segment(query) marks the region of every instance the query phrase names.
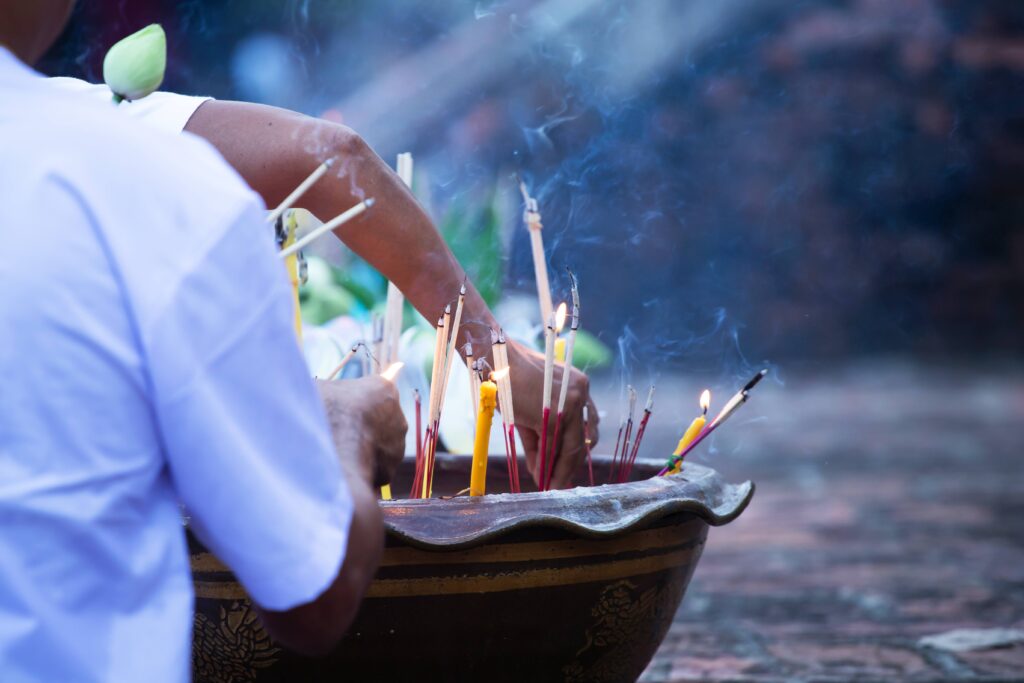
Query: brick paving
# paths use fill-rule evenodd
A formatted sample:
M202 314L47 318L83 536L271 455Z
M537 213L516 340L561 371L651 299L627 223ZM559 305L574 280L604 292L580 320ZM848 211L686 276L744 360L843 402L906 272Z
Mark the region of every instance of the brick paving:
M734 480L753 478L759 487L751 507L733 525L712 530L704 556L673 626L641 681L648 683L694 681L1024 681L1024 643L1000 649L956 654L917 647L918 638L958 628L1024 627L1024 373L875 364L765 386L698 461L713 465ZM653 421L646 448L653 450L675 441L678 429L667 416L687 416L699 386L665 381L659 387L659 418Z

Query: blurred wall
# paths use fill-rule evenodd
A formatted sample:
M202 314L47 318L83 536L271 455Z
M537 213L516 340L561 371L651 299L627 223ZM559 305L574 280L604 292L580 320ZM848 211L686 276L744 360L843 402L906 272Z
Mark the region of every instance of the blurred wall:
M117 38L154 20L163 23L171 39L167 89L268 102L343 121L358 129L387 159L407 148L415 153L433 210L512 186L512 173L520 173L540 196L555 285L564 289L563 265L571 264L582 277L586 327L643 362L699 368L762 359L814 361L872 354L908 353L943 358L1018 352L1024 336L1024 3L932 0L861 0L795 3L770 0L649 0L643 3L573 0L370 2L145 0L129 2L82 2L67 33L42 64L44 72L99 80L103 52ZM531 292L531 261L515 192L504 192L508 248L506 287Z

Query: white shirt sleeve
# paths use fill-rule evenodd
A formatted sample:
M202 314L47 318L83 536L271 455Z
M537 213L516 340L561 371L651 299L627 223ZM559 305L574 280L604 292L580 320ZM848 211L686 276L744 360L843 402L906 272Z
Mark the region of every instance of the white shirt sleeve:
M152 374L154 404L173 480L198 537L233 570L255 602L270 610L285 610L315 599L330 585L342 565L353 509L320 399L308 374L294 334L290 286L255 201L249 204L231 228L207 247L175 289L162 313L144 336Z
M180 133L200 105L213 98L207 97L182 95L174 93L159 91L137 101L125 101L116 106L118 110L145 122L146 124L171 133ZM63 90L84 96L95 101L107 103L114 107L111 92L105 84L94 84L78 79L66 77L49 78L51 84Z

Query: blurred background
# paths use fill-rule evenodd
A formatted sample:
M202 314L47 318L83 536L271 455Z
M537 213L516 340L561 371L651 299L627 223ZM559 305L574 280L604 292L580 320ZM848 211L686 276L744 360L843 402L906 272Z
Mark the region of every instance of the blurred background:
M565 289L564 266L570 264L599 295L586 300L586 326L615 348L620 337L644 340L637 360L695 370L722 365L721 353L804 363L881 354L909 353L942 358L1015 351L1024 344L1024 192L1023 45L1017 40L1024 21L1020 2L842 0L798 3L770 0L605 2L574 0L380 2L272 0L136 0L129 2L80 2L72 26L41 67L46 73L102 80L102 55L116 39L154 20L169 33L168 90L274 104L342 121L356 129L390 163L397 152L411 151L428 186L420 190L439 220L451 204L476 205L499 194L506 252L493 266L507 290L532 291L531 260L512 174L522 174L540 200L555 289Z
M274 104L353 126L389 163L403 150L415 154L417 193L491 301L535 307L532 262L514 175L522 175L539 199L556 302L567 295L566 265L580 274L584 326L609 353L592 361L607 432L618 425L623 384L659 381L657 410L646 444L660 458L696 411L696 395L709 384L721 401L763 363L774 371L749 407L697 458L737 479L755 478L760 490L749 512L733 526L716 531L676 624L645 680L767 680L804 676L832 680L1014 680L1024 668L1024 647L953 653L918 646L917 638L959 627L1024 627L1024 509L1021 502L1024 388L1020 351L1024 341L1024 4L1017 0L644 0L327 1L287 0L80 2L68 31L40 67L45 73L101 80L102 57L113 41L151 22L163 23L169 38L168 90Z

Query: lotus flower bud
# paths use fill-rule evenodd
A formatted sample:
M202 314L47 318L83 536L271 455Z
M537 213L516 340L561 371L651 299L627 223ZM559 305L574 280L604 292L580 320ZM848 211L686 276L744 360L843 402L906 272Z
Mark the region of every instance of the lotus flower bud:
M104 80L113 93L115 104L125 99L130 101L143 98L155 91L163 81L166 65L166 36L160 24L152 24L124 38L111 47L105 57L103 67Z

